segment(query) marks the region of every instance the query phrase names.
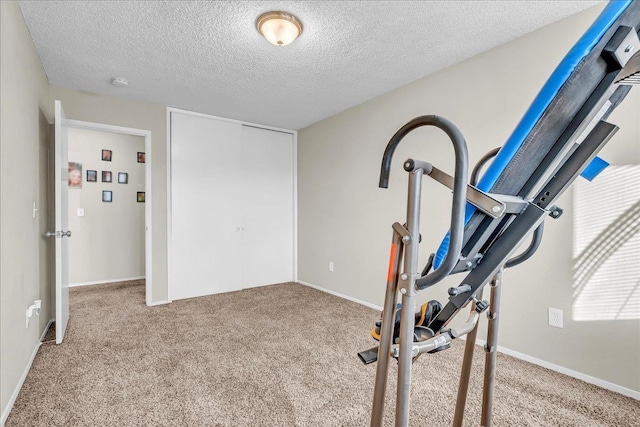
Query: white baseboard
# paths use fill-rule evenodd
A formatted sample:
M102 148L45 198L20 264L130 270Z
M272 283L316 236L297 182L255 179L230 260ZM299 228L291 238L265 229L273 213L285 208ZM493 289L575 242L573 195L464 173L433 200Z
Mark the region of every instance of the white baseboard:
M55 318L51 318L48 322L41 335L40 340L39 342L42 343L51 325L55 322Z
M116 283L129 281L140 280L145 279L145 275L140 277L122 278L116 279L104 280L88 282L69 284L69 287L75 287L95 285L101 284L112 283Z
M583 381L597 386L626 396L640 401L640 392L630 389L621 386L592 376L549 362L537 358L523 353L500 346L497 346L497 350L502 353L513 357L545 368ZM486 340L477 339L475 344L482 347L486 344Z
M301 280L297 280L296 282L305 286L307 286L326 293L357 303L377 310L382 311L383 307L355 298L351 297L347 295L336 292Z
M630 389L621 386L604 380L545 361L498 345L497 350L502 353L516 358L554 371L583 381L611 391L613 391L634 399L640 400L640 392ZM338 297L342 298L382 311L382 307L330 290L299 280L297 280L297 283L331 294ZM484 346L486 341L477 338L476 345Z
M4 426L17 398L31 367L40 346L49 328L54 321L54 319L49 319L49 320L41 335L39 340L33 351L27 364L6 406L2 412L2 415L0 419L0 426Z

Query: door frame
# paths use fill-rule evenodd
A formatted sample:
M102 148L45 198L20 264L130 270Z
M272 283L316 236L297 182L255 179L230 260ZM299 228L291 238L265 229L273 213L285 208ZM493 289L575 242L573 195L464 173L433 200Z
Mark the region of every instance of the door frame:
M292 154L293 204L292 208L293 214L293 281L298 281L298 201L297 192L298 184L297 161L297 131L228 118L171 107L166 107L166 144L167 150L166 154L167 174L167 270L168 302L172 301L172 229L172 196L171 192L172 186L171 127L171 113L177 113L244 125L257 128L291 134L293 138Z
M152 253L152 176L151 172L152 168L152 146L151 131L147 130L104 124L92 122L67 119L68 128L74 128L109 132L113 133L144 137L145 141L145 245L145 302L147 306L153 305L152 290L153 290L152 281L153 260Z

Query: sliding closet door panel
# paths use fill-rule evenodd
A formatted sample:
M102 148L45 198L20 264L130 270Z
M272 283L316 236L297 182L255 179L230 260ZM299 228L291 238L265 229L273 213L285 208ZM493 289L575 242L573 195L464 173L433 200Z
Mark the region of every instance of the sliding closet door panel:
M171 298L175 300L241 289L242 253L242 185L239 165L242 153L242 125L235 123L171 112Z
M243 126L242 131L244 169L242 173L244 183L243 202L243 287L251 287L283 282L293 281L293 138L291 134Z

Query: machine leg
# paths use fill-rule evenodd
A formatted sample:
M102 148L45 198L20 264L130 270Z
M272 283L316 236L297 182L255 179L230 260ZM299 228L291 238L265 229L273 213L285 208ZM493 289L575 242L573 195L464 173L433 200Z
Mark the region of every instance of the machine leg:
M471 369L478 328L478 324L476 324L472 331L467 335L463 360L454 415L453 427L462 427L467 397ZM483 289L481 289L477 299L482 301L482 295ZM471 306L471 312L475 311L475 302L469 305Z
M403 246L399 235L394 230L392 241L391 251L387 281L387 285L380 332L380 336L374 391L371 420L370 427L378 427L382 426L384 411L384 404L390 356L390 350L392 343L396 309L398 274L403 252Z
M499 319L498 313L499 313L500 300L502 277L503 270L501 268L491 281L491 299L489 311L487 315L488 319L488 323L487 342L485 348L485 369L484 378L481 423L481 427L490 427L491 423L493 398L495 379L495 374L497 350L497 342Z
M396 427L408 427L409 415L412 359L413 337L415 317L415 295L409 296L404 294L402 300L401 325L399 340L398 375L397 391L396 410L396 419L395 423Z
M395 427L407 427L409 422L409 408L410 398L413 339L415 323L416 298L417 292L415 285L418 273L419 227L421 184L423 173L423 169L417 169L409 174L409 182L407 212L407 229L410 238L405 241L404 272L400 275L399 286L402 297L402 307L399 340L398 374Z

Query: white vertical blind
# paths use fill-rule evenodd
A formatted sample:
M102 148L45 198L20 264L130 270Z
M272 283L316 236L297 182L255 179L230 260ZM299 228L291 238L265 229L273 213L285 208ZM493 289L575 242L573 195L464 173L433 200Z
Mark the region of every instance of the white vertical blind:
M574 235L573 256L574 260L573 281L574 290L573 319L579 321L640 319L640 165L629 165L625 166L609 166L592 183L581 179L576 182L574 192Z

